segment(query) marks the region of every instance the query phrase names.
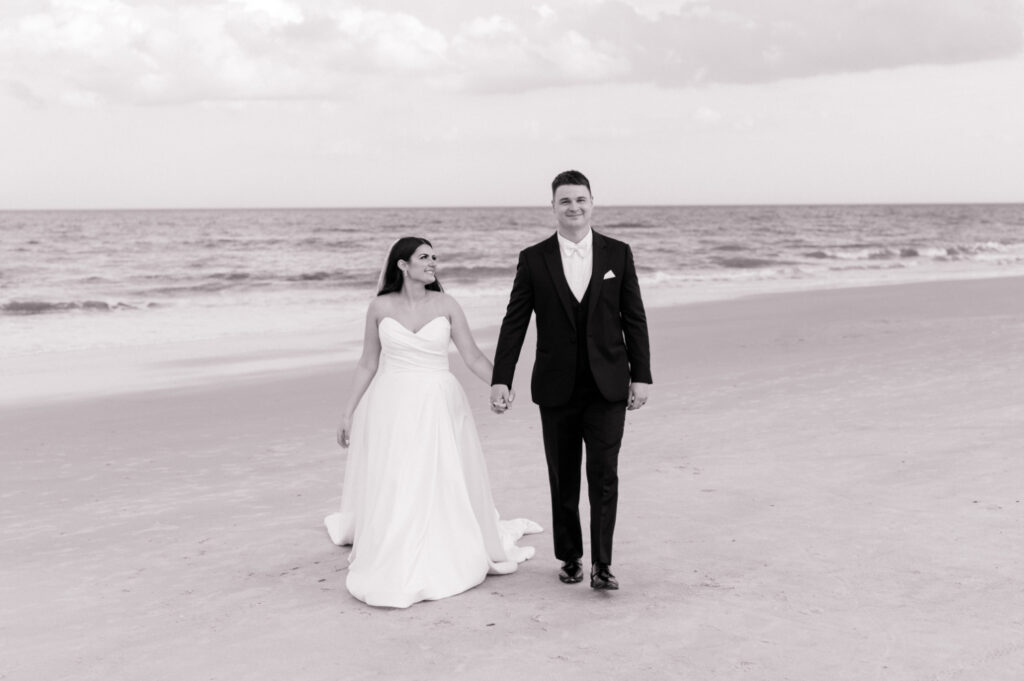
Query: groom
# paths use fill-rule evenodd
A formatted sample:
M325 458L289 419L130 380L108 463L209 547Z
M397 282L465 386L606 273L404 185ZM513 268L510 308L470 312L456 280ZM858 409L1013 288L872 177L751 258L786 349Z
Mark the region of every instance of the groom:
M645 313L630 246L591 230L593 203L589 181L581 172L570 170L557 175L552 183L552 206L558 225L557 234L522 251L495 353L491 395L491 410L502 414L511 404L510 387L532 313L536 313L537 345L531 384L532 400L539 405L550 486L555 556L563 562L558 578L569 584L583 581L583 542L579 513L582 452L585 443L592 561L591 587L595 589L619 589L618 583L610 568L618 492L617 464L626 412L645 405L651 380L649 342Z

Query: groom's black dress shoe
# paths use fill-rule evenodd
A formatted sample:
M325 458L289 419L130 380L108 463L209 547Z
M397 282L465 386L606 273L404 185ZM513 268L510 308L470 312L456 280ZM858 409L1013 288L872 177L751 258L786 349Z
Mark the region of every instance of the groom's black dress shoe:
M615 577L610 570L610 566L600 563L594 563L592 567L591 578L591 588L601 590L615 590L619 589L619 585Z
M564 561L559 574L559 578L563 583L570 584L579 583L583 578L583 572L581 562L577 559L573 560Z

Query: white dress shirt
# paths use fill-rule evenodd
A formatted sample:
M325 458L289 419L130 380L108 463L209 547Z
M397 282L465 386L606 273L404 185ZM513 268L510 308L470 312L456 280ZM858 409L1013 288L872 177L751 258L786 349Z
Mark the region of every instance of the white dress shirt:
M564 274L571 290L577 301L581 301L589 286L593 268L592 243L592 230L588 229L587 233L577 244L565 238L559 233L557 236Z

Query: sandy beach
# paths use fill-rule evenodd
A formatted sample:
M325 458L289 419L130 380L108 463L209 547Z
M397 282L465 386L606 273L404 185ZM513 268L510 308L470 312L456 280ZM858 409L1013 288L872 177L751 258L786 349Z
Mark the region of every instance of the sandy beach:
M655 383L648 407L629 415L620 466L621 488L614 567L623 589L611 594L559 583L549 532L525 538L538 554L512 575L495 577L459 596L402 610L374 609L353 599L344 588L347 550L331 545L320 521L338 505L345 458L333 434L351 366L331 363L248 376L231 374L206 385L5 408L0 411L2 566L0 570L0 677L3 681L437 679L742 679L806 681L1018 680L1024 660L1024 278L1000 278L776 294L649 310ZM473 404L501 514L550 522L538 413L528 396L530 340L517 374L518 402L500 418L486 411L487 388L452 359ZM493 347L495 328L477 334L486 351Z

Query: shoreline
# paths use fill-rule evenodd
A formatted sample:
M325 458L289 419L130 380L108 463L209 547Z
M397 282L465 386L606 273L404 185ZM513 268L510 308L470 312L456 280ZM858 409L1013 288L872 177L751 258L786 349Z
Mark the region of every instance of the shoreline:
M347 323L347 329L323 327L316 329L265 334L249 333L223 337L136 346L80 349L11 356L0 361L0 375L7 385L0 397L0 410L49 405L121 395L142 394L241 382L260 381L322 371L331 366L348 366L357 359L361 346L362 321ZM852 290L887 289L893 287L940 286L966 282L1024 279L1024 275L994 275L976 272L952 278L885 282L870 281L862 284L844 282L830 287L818 282L804 282L805 287L792 288L792 283L767 291L720 289L714 294L686 297L677 290L644 292L649 316L662 309L734 302L765 297L815 295ZM485 306L481 300L465 306L478 342L485 353L494 346L506 299Z

